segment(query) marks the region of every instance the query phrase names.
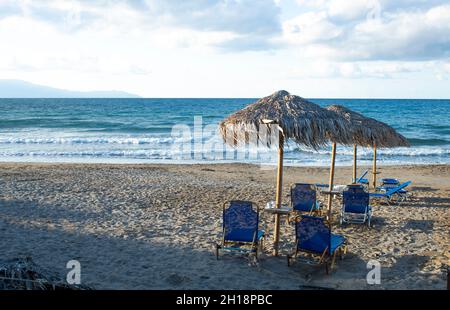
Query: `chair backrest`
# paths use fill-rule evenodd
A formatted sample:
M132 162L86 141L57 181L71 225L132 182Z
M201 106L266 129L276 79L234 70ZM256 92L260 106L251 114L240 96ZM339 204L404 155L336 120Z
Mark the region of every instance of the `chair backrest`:
M311 211L314 209L316 202L316 189L313 184L299 183L295 183L291 188L291 206L293 210L300 211Z
M393 188L386 192L386 196L390 196L403 189L408 186L408 185L412 183L412 181L409 181L405 182L398 186Z
M365 188L364 185L360 184L350 184L348 185L347 185L345 190L360 191L361 191L365 192Z
M343 193L343 207L345 212L362 213L366 212L369 205L369 193L365 191L362 186L349 186Z
M229 202L228 206L224 205L223 212L223 218L224 240L232 240L243 239L239 241L252 241L254 240L258 230L259 218L259 208L254 209L252 201L244 201L234 200Z
M324 217L318 217L306 215L303 215L299 221L297 222L295 227L296 233L296 242L297 248L309 250L315 252L320 252L327 247L330 249L331 243L331 232L330 228L326 225Z
M357 179L355 182L356 183L361 183L361 182L367 174L368 172L368 170L367 170L358 178Z

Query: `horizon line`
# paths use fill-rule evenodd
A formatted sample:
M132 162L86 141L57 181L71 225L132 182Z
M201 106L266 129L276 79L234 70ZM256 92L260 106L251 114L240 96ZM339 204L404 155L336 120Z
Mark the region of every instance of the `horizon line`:
M0 95L0 100L7 99L132 99L136 100L145 99L241 99L258 100L264 97L143 97L139 96L133 97L1 97ZM301 97L303 98L311 100L317 99L322 100L322 99L327 100L450 100L450 98L400 98L390 97L392 98L384 97L370 97L372 98L364 97Z

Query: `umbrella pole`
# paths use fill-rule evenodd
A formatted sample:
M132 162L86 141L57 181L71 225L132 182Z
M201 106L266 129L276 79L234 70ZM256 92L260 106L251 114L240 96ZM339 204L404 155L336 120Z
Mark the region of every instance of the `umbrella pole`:
M358 145L354 144L353 149L353 182L351 183L356 183L357 179L357 146Z
M284 142L283 133L280 132L279 135L278 158L277 182L276 195L276 207L280 209L282 202L282 190L283 168L283 157L284 153L283 146ZM274 246L273 255L278 256L279 235L280 229L280 215L277 213L275 213L275 221L274 242Z
M373 165L372 170L373 178L372 182L374 190L376 189L376 185L377 167L376 163L377 157L377 150L376 143L374 143L373 148L374 152L373 157Z
M333 188L334 178L335 162L336 148L336 144L337 143L333 142L332 147L332 156L330 172L329 183L329 187L328 206L328 220L331 224L331 212L332 200L333 194L332 196L331 192Z

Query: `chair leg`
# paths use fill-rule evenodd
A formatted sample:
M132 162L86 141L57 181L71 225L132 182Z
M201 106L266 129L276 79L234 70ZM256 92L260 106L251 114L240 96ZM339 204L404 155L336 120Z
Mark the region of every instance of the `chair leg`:
M331 263L331 270L332 270L335 264L336 257L337 253L337 252L335 249Z
M219 260L219 253L220 245L216 244L216 252L215 250L216 255L216 259Z
M322 254L321 258L320 256L319 264L323 262L324 262L324 260L326 256L328 249L328 247L326 247L326 248Z
M258 261L258 255L257 251L253 252L249 252L247 255L248 260L250 265L257 266L259 262Z
M257 242L252 244L252 250L254 251L249 253L249 258L254 254L256 262L258 261L258 254L259 246L260 244L258 240Z
M344 244L342 248L342 255L341 259L343 260L345 257L348 251L348 247L347 244Z
M289 255L288 253L287 258L288 267L292 266L293 263L297 257L298 253L298 250L296 249L294 249L293 254Z
M264 236L265 238L264 234L257 242L255 246L256 259L258 260L260 254L264 253Z

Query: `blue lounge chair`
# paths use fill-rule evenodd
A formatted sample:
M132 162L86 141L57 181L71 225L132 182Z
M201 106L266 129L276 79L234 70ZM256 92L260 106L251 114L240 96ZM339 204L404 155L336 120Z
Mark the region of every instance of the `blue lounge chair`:
M318 259L312 260L302 256L302 261L309 264L325 265L327 275L333 267L335 263L336 254L339 252L342 259L347 250L347 245L346 238L340 235L332 233L329 225L326 221L324 217L317 217L306 215L304 215L296 221L295 226L296 237L294 250L292 255L288 255L287 259L289 267L294 260L298 258L298 254L302 252L306 254L306 256L319 257Z
M370 192L369 197L375 198L386 199L387 203L390 204L394 202L404 201L407 197L405 193L405 188L413 182L411 181L407 181L402 184L395 187L389 188L386 192L382 193L371 193ZM396 200L393 199L396 198Z
M361 175L361 176L355 180L355 183L358 184L368 185L369 183L368 179L364 177L368 174L368 170L367 170L362 174Z
M372 214L372 209L369 203L369 193L365 191L363 186L359 185L349 185L343 193L342 207L340 221L341 225L344 223L354 223L363 224L367 222L368 228L370 225Z
M241 201L235 200L224 204L223 209L223 235L221 244L216 244L216 257L219 258L220 251L232 253L249 254L255 254L256 260L258 256L258 248L262 248L262 241L265 233L259 229L259 207L251 201Z
M401 184L399 180L394 178L385 178L381 179L381 185L377 187L377 190L382 192L386 192L393 188L398 186ZM405 197L408 193L409 192L405 189L401 189L399 192L399 194L403 194Z
M312 184L302 183L297 183L292 185L290 191L291 203L291 207L293 211L302 212L308 212L310 215L314 212L320 212L321 205L317 198L316 186Z

